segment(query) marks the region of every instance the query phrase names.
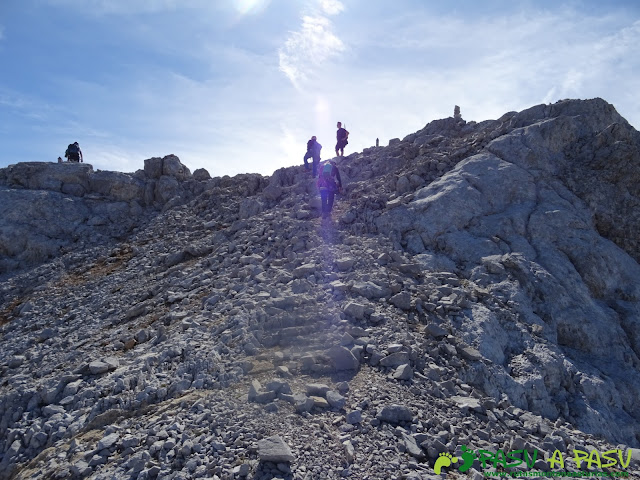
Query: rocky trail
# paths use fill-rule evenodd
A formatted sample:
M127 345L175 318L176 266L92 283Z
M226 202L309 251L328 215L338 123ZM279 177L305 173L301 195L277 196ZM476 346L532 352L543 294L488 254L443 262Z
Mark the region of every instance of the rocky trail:
M606 472L640 479L640 216L640 135L608 103L599 99L538 106L479 123L453 118L437 120L407 137L337 159L345 187L329 220L320 218L316 184L302 166L283 168L266 178L256 174L211 178L205 170L190 171L174 156L149 159L136 174L95 171L87 164L16 164L0 171L0 479L54 478L131 479L480 479L494 472Z

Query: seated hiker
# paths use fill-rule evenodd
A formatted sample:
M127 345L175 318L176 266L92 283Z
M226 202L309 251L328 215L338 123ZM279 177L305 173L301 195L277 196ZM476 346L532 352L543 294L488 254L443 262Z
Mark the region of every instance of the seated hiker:
M65 156L69 162L83 162L82 152L77 141L69 145L65 153Z
M346 129L342 127L342 123L337 121L337 142L335 148L336 156L344 156L344 148L348 143L348 137L349 133Z
M307 151L304 157L305 170L309 170L307 159L312 158L312 174L314 178L317 173L317 167L320 161L320 152L322 148L321 144L317 142L316 136L312 136L310 140L307 143Z
M336 193L342 189L342 184L340 174L335 162L331 161L324 161L319 168L319 174L317 184L321 197L322 213L322 217L325 218L329 217L331 213Z

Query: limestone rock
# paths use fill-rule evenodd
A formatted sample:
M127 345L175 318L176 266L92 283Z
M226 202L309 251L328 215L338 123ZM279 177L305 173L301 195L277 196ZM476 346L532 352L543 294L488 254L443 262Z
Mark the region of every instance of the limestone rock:
M328 354L331 359L332 363L336 370L340 371L343 370L358 370L360 361L355 357L351 351L346 348L342 346L333 346L328 352Z
M413 419L413 414L411 410L407 407L403 405L394 404L392 405L388 405L383 407L379 413L378 418L382 421L395 424L402 422L409 422Z
M334 220L317 218L317 186L300 165L282 168L268 178L253 174L209 178L197 170L191 177L174 157L150 159L134 174L95 171L88 165L22 163L0 171L0 479L46 474L54 478L179 478L377 478L430 476L430 466L445 452L459 457L462 443L492 450L586 451L637 448L640 419L639 329L640 307L639 227L640 137L606 102L598 99L542 105L478 123L452 118L435 120L399 141L337 159L345 185L334 206ZM278 433L299 461L286 454L261 462L259 441ZM634 457L627 471L635 476L639 465ZM480 468L466 472L475 479Z
M295 459L290 449L280 436L277 435L258 441L258 453L260 460L264 462L267 461L276 463L287 462L293 462Z

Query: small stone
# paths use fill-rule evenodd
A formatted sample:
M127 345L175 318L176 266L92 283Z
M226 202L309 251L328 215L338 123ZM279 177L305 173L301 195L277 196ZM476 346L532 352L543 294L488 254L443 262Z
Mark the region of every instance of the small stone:
M409 352L396 352L386 356L379 361L380 365L386 367L396 367L405 364L409 363L410 359Z
M277 393L281 393L290 394L291 392L291 388L288 383L283 381L277 380L271 380L266 386L266 391L273 391Z
M255 399L258 394L258 393L262 391L262 387L259 381L257 380L252 380L249 388L248 397L248 401L253 402L251 401L255 401Z
M483 414L484 410L479 400L475 398L471 397L456 396L452 396L450 400L453 400L460 409L469 409Z
M272 402L277 396L278 394L274 391L268 391L264 392L260 392L256 395L254 400L256 403L265 404Z
M401 309L406 311L412 309L411 300L411 295L407 292L400 292L389 299L390 303Z
M353 344L354 343L354 339L349 333L345 333L342 337L340 341L340 345L344 346L348 346Z
M309 395L325 397L326 393L330 391L330 387L325 384L317 384L313 383L315 384L307 384L306 387L307 394Z
M346 421L347 423L352 425L360 423L362 420L362 412L359 410L355 410L348 413L347 413L346 417Z
M334 391L328 391L325 396L328 402L331 407L339 409L343 408L346 402L346 398Z
M132 436L125 436L122 441L122 445L123 449L132 448L136 447L140 444L140 440L138 437Z
M474 348L470 347L460 347L456 346L457 350L461 357L469 361L480 361L482 358L482 356L478 350Z
M303 394L297 394L293 396L294 402L297 413L302 413L311 411L314 405L314 401L310 398Z
M355 459L355 449L351 441L349 440L348 440L344 442L343 443L345 450L345 455L346 459L349 464L353 463Z
M99 375L105 373L109 371L109 365L106 363L102 361L93 361L89 363L89 371L94 375Z
M343 370L357 370L359 367L359 361L347 348L340 346L336 346L331 348L328 352L328 354L331 359L332 363L336 370L340 371Z
M329 408L329 404L327 400L325 398L316 396L310 396L309 398L313 401L314 405L314 407L322 409L326 409Z
M293 270L293 277L296 278L303 278L308 276L314 273L316 269L316 265L314 264L308 263L310 264L305 264L298 267Z
M71 466L71 473L76 476L82 478L89 475L93 470L88 463L83 460L79 460Z
M93 467L107 463L108 458L97 454L94 454L89 461L88 466Z
M101 439L98 443L97 448L98 451L105 449L108 449L112 447L117 443L120 438L120 436L116 433L112 433L108 435L107 435Z
M238 475L242 477L244 477L248 476L250 472L250 468L249 464L246 464L246 463L239 466Z
M16 355L12 357L11 358L8 363L8 367L14 369L12 368L17 368L22 365L25 362L26 358L24 356L20 355Z
M365 309L364 305L353 302L349 302L344 309L344 313L356 319L363 319L365 314Z
M403 433L402 436L406 450L409 454L416 458L421 459L425 458L425 454L422 449L418 445L415 438L410 435Z
M349 388L349 383L345 381L346 382L341 382L335 385L339 393L343 394L343 395L349 391L350 387Z
M283 441L282 437L275 435L262 440L258 441L258 453L260 461L265 462L267 461L277 463L293 462L295 459L288 445Z
M393 375L393 378L397 380L410 380L413 376L413 371L410 365L409 364L406 364L398 366Z
M341 258L336 260L336 265L338 269L339 270L344 272L350 270L353 266L355 262L354 258L350 258L346 257L347 258Z
M286 366L278 366L276 369L276 373L277 375L282 377L289 378L293 376L288 367Z
M377 417L381 421L396 424L402 422L408 422L412 421L413 414L409 408L405 406L401 405L394 404L383 407Z

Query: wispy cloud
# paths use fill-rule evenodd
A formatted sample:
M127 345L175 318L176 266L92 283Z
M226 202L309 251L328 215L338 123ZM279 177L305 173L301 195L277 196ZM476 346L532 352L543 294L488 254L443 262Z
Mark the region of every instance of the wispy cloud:
M327 18L320 16L304 16L301 31L292 32L279 52L280 70L296 85L305 78L323 63L345 49L343 42L333 33L331 23Z
M332 22L325 16L321 14L303 16L300 30L291 32L285 43L279 50L279 69L287 76L294 86L298 87L300 83L308 78L320 67L331 58L336 56L346 49L342 40L335 34ZM320 5L324 13L334 15L340 13L344 7L338 0L321 0Z
M380 2L322 0L275 2L264 0L38 0L52 7L68 7L85 17L98 16L95 35L88 35L80 46L116 45L117 59L104 54L105 68L86 69L77 77L64 72L30 71L33 85L7 75L0 79L0 142L7 158L54 159L69 141L79 141L88 160L97 168L131 171L141 167L143 159L175 152L191 169L205 167L215 176L253 170L268 175L281 166L301 163L307 139L315 134L324 146L323 157L332 154L336 120L347 124L350 134L348 153L397 137L416 131L433 119L451 116L454 104L461 105L463 118L476 121L497 118L506 112L564 98L604 98L635 126L640 126L640 75L640 56L635 52L640 41L639 6L626 11L608 9L601 16L569 6L544 8L515 6L488 13L479 8L474 12L429 7L433 2L399 0L392 10ZM8 26L0 46L2 53L16 51L9 43L15 39ZM259 16L247 14L266 5ZM173 28L192 20L191 28ZM51 42L51 35L42 35L42 41ZM24 155L25 144L33 151Z
M320 0L320 6L325 13L329 15L336 15L344 10L344 5L338 0Z
M46 119L53 109L44 99L31 95L26 94L0 86L0 106L4 107L0 115L1 119L3 114L24 117L34 120L42 120Z
M640 23L623 15L592 16L567 8L552 12L541 10L506 12L502 15L467 17L439 15L423 10L386 17L373 26L369 22L354 23L352 28L342 33L344 44L349 45L349 62L328 62L311 81L307 82L303 91L326 95L332 123L322 130L314 126L314 117L308 114L293 131L299 144L313 133L326 144L336 120L346 122L351 133L349 151L357 151L374 144L377 136L384 145L389 138L400 137L417 130L433 119L452 116L454 104L461 105L464 119L480 121L498 117L508 111L521 110L536 104L553 102L565 98L586 98L601 97L610 102L634 125L639 125L640 112L636 95L640 87L640 57L634 52L640 40ZM307 94L306 105L313 105L314 98Z

